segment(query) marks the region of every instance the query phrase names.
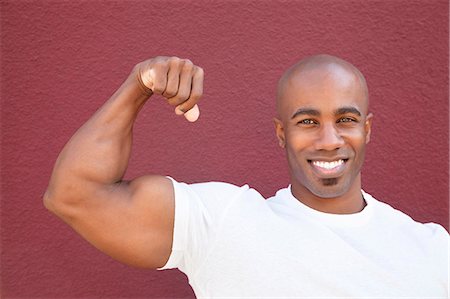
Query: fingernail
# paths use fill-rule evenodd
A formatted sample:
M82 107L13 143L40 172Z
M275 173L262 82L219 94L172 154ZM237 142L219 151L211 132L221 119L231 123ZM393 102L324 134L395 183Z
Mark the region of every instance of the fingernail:
M199 109L197 105L195 105L195 106L184 114L184 117L190 122L196 122L199 117L200 113Z

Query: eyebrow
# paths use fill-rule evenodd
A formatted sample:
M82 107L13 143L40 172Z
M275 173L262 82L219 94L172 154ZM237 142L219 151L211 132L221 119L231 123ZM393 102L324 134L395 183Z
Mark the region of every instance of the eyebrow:
M354 114L360 116L362 115L360 111L356 108L351 106L348 106L340 108L335 111L335 115L336 115L349 114L347 113Z
M293 119L300 115L304 115L319 116L320 114L321 113L317 110L309 108L300 108L292 115L291 119Z
M291 119L293 119L301 115L318 116L320 116L320 112L318 110L310 108L300 108L292 115ZM346 114L350 113L355 115L360 116L362 115L360 111L356 108L351 106L347 106L336 109L334 112L335 115L339 115Z

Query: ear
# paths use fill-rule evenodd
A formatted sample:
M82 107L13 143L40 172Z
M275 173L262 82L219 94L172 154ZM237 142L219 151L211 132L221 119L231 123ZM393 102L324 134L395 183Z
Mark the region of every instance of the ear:
M373 115L374 114L370 113L366 116L366 120L364 126L366 137L366 144L368 144L370 140L371 133L371 129L372 123Z
M274 118L274 122L276 135L279 142L279 146L282 148L285 148L285 134L283 125L282 121L276 118Z

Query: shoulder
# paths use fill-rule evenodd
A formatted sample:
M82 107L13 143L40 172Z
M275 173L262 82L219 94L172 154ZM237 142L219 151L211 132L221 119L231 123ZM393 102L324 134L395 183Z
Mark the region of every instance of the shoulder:
M439 239L446 242L449 240L449 235L445 228L438 224L434 223L422 223L415 220L412 217L388 204L377 199L364 191L364 197L371 201L374 206L375 214L379 219L379 220L384 222L391 227L394 227L402 231L406 234L423 239Z
M218 197L224 197L235 196L249 190L251 188L247 185L240 186L224 182L219 182L213 181L211 182L203 182L199 183L189 184L190 188L196 192L201 193L209 194L213 197L217 196Z
M202 208L211 209L220 211L228 207L234 203L238 203L243 204L256 201L260 202L264 202L265 200L261 194L247 185L238 186L233 184L222 182L214 182L216 181L189 184L177 181L169 177L173 184L176 202L188 201L190 205L195 205Z
M168 177L172 182L176 195L180 196L186 193L185 195L196 196L203 198L207 200L215 200L223 198L226 199L230 199L239 195L250 189L248 185L238 186L233 184L222 182L217 182L213 181L209 182L193 183L190 184L182 182L177 181L170 177Z

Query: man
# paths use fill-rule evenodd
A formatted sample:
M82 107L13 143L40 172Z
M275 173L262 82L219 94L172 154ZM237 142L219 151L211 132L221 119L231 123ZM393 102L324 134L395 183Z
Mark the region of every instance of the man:
M303 60L290 68L279 81L277 100L278 117L274 122L280 146L286 151L292 184L267 200L248 186L239 187L225 183L213 182L188 185L163 176L151 175L140 177L128 182L122 180L130 153L133 123L140 109L154 92L164 96L178 114L184 114L188 120L195 121L199 115L197 103L203 91L203 70L188 60L171 57L157 57L138 64L116 93L80 128L63 149L56 163L44 201L47 208L54 212L97 248L116 259L133 266L157 269L178 268L184 272L198 297L259 298L369 298L431 297L444 298L448 295L448 233L440 225L415 223L410 217L377 200L361 190L361 171L366 145L370 139L372 116L368 111L368 92L364 76L350 63L329 55L317 55Z

